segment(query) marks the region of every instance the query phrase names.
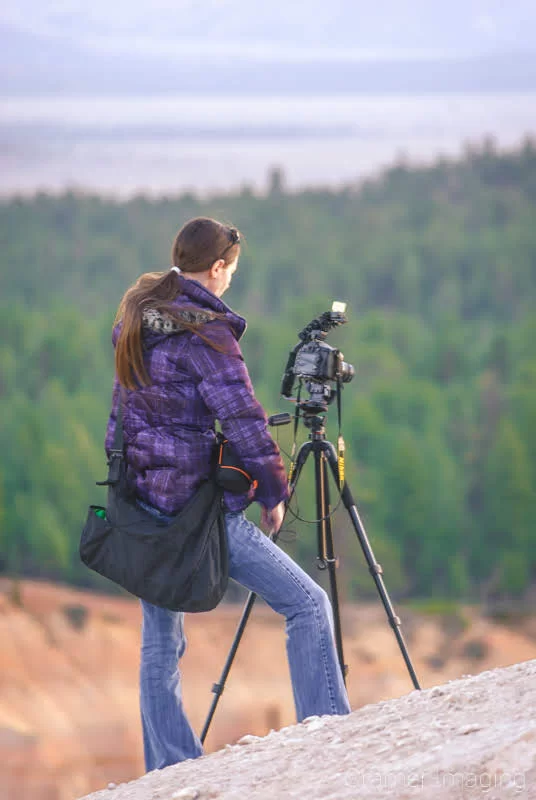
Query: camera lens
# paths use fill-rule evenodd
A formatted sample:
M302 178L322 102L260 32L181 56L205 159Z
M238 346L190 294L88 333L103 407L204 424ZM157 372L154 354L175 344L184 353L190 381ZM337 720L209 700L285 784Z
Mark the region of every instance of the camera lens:
M339 368L339 373L343 383L347 383L351 381L355 374L355 370L353 366L347 362L343 361L340 361Z

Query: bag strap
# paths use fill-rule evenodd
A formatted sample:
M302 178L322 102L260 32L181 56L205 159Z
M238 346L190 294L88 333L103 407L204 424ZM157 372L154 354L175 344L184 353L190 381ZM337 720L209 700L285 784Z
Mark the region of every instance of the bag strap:
M110 452L110 457L113 453L124 454L123 418L124 390L122 386L120 386L119 392L118 411L117 409L116 423L112 448Z
M113 443L108 458L108 475L106 480L101 482L96 482L96 485L103 486L114 486L119 482L121 464L124 458L123 410L124 400L124 389L120 385L119 393L119 397Z

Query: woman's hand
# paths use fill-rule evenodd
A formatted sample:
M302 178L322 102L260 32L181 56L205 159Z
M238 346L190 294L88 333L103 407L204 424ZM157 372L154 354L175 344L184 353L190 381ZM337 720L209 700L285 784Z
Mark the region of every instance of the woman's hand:
M269 511L266 508L262 507L261 516L261 525L270 535L278 532L282 524L286 508L285 502L283 501Z

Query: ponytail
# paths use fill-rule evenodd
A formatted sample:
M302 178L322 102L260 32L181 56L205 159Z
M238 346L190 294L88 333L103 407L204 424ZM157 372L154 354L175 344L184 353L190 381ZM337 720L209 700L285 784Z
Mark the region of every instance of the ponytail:
M151 382L144 363L142 341L142 326L144 309L150 306L157 306L162 307L162 302L171 302L178 294L177 276L174 272L169 270L163 273L144 273L133 286L128 289L121 301L114 322L114 327L121 321L121 328L115 351L115 367L118 379L121 385L128 389L135 389L141 386L148 386Z
M163 273L144 273L133 286L128 289L121 301L114 322L114 327L121 322L121 328L115 350L115 369L120 384L128 389L135 389L152 384L143 357L143 338L142 334L144 310L153 309L167 316L183 329L194 333L215 350L219 352L226 352L225 348L202 333L201 329L208 320L197 321L183 312L187 311L191 312L191 307L182 309L173 302L180 293L176 272L173 268ZM211 312L210 319L226 319L225 314L221 313Z

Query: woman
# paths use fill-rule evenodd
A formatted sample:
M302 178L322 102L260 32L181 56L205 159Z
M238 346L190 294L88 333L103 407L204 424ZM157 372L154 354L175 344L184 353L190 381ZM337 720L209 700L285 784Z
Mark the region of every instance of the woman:
M343 714L350 710L333 640L331 609L326 593L277 546L244 516L244 509L254 500L262 506L261 524L270 532L277 531L282 523L288 488L280 452L267 430L266 416L255 396L238 342L247 324L220 299L229 286L240 256L240 232L211 219L198 217L185 224L174 241L170 271L144 274L126 293L120 304L113 333L116 369L113 403L106 439L106 450L112 447L121 384L124 388L124 434L129 473L140 505L156 517L167 520L179 511L209 472L216 420L257 485L247 495L225 494L230 577L257 594L286 619L287 649L298 722L310 715ZM140 674L140 699L145 761L148 771L202 755L202 746L184 714L177 663L184 652L183 615L143 602L142 643Z

